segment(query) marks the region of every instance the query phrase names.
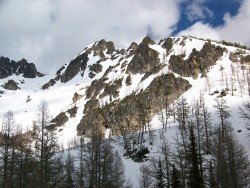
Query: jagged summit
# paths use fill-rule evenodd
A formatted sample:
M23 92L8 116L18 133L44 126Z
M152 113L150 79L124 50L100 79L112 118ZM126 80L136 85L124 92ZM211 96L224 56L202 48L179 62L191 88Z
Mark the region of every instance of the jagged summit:
M52 112L54 117L53 129L57 130L61 137L69 137L77 134L88 133L91 124L101 122L104 131L115 126L110 120L112 115L116 114L129 102L134 103L134 115L130 117L133 119L134 127L138 126L138 122L135 118L136 114L137 104L147 102L152 111L147 115L152 118L157 114L160 109L157 100L162 97L167 98L172 102L198 86L203 89L212 83L221 83L222 78L219 76L223 74L219 70L230 70L231 64L236 70L239 66L239 72L244 71L245 76L249 67L250 51L234 44L229 44L224 42L200 39L194 37L184 36L182 37L170 37L163 39L158 43L147 37L143 38L139 44L132 42L127 49L115 49L114 43L103 39L89 45L71 61L63 66L53 75L47 75L42 78L37 77L38 74L33 64L30 64L25 60L13 63L7 58L0 58L0 73L3 77L0 89L1 99L8 101L15 106L20 105L13 103L12 99L18 95L24 102L18 111L20 115L16 118L23 118L23 112L33 110L40 99L44 98L51 102L53 106ZM18 75L23 75L24 78L36 76L32 83L26 79L9 78L5 76ZM216 86L210 88L220 92L229 86ZM31 102L25 103L29 94ZM232 78L223 76L228 82ZM126 115L117 114L126 119ZM124 124L123 120L119 120L121 124ZM7 87L15 90L9 90L5 88ZM58 121L62 118L65 121ZM13 68L16 64L18 68Z
M148 162L141 162L153 156L158 160L160 158L164 159L162 153L162 143L168 142L172 146L179 138L181 142L187 137L176 137L179 128L185 132L184 128L194 127L203 129L202 140L205 144L205 117L209 120L208 127L212 126L216 129L219 121L218 114L219 104L215 101L226 100L225 109L230 111L231 116L226 121L231 122L234 132L250 155L250 148L244 119L240 118L240 107L249 100L250 92L250 50L237 44L220 41L216 41L188 36L181 37L170 37L163 39L158 43L147 37L143 38L138 44L133 41L127 49L115 49L113 42L102 40L91 44L73 59L62 67L53 75L46 75L40 78L34 66L25 60L13 62L7 58L0 58L0 101L0 117L8 110L14 111L16 122L20 125L31 128L37 116L37 107L42 99L47 100L52 117L46 128L50 131L54 131L60 143L65 147L70 147L75 140L83 136L87 142L93 127L97 127L104 138L112 137L112 145L118 152L125 164L125 170L128 178L133 182L137 182L140 171L140 167ZM214 159L209 150L204 152L204 158L208 162ZM73 149L65 150L65 154L70 153L77 155L77 151ZM146 149L145 155L139 159L136 156ZM173 148L179 150L179 145ZM188 127L184 127L184 121Z
M92 53L94 53L95 56L105 57L104 53L109 54L109 55L113 53L115 51L115 47L113 42L112 41L108 41L108 42L104 39L101 40L96 42L91 46L92 47L86 49L85 52L89 54Z
M144 37L142 41L139 45L140 46L148 46L149 44L153 45L156 44L150 37L146 36L147 37Z
M9 58L0 56L0 79L6 78L13 75L21 75L25 78L32 78L41 77L44 75L37 71L36 66L32 63L28 63L26 59L23 59L17 62L13 61L15 60L10 60Z

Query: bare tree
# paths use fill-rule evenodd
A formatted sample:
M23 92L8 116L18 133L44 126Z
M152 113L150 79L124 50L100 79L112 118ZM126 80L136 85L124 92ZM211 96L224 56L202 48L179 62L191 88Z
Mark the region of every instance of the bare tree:
M226 127L228 124L228 119L230 116L229 106L226 104L226 100L223 98L219 98L215 99L215 100L217 104L213 106L217 109L217 114L220 121L219 126L221 127L222 135L222 136L224 135L224 131Z
M228 124L222 132L222 127L215 128L215 133L213 139L213 150L212 150L214 171L216 184L221 187L246 187L250 182L250 166L248 156L242 145L238 141L234 135L232 127Z
M151 171L149 167L145 165L142 165L140 168L139 184L141 188L150 188L152 185L152 180Z
M248 67L247 72L247 78L248 92L249 97L250 95L250 67Z
M12 111L8 111L8 112L4 114L2 125L1 136L2 136L1 145L2 145L1 150L1 155L0 157L1 161L1 166L3 166L2 175L2 179L1 179L3 187L8 187L10 184L11 180L10 167L9 168L11 161L11 154L13 154L12 149L12 141L14 134L14 130L15 122L14 115Z
M80 143L78 147L78 154L79 166L77 170L77 175L76 180L77 178L77 184L79 188L84 188L85 186L84 187L85 183L84 180L85 172L84 167L85 169L84 162L84 154L85 146L84 139L83 135L80 139Z
M250 132L250 103L249 101L242 104L244 105L241 107L240 108L240 113L241 117L245 120L247 130L249 130Z
M231 74L230 78L231 82L231 91L232 97L234 95L234 91L235 87L234 83L235 77L235 70L232 62L231 64Z

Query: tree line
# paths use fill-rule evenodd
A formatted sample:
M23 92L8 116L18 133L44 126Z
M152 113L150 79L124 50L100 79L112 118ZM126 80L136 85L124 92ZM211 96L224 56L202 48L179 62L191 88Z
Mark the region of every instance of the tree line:
M159 151L161 153L150 159L150 164L141 166L140 171L139 184L141 188L157 187L161 188L166 187L171 187L175 188L182 187L194 187L198 188L207 187L247 187L250 183L250 165L248 155L243 146L239 143L238 139L234 133L232 126L229 120L230 116L230 110L223 98L216 98L216 104L214 107L216 111L218 123L213 126L211 113L208 110L203 97L201 97L193 106L189 106L185 98L181 98L177 103L175 107L176 114L176 120L178 127L178 132L173 143L169 143L165 135L165 131L162 132L160 137L162 141ZM241 115L246 121L247 129L249 125L249 103L245 103L241 109ZM162 113L159 118L163 118Z
M215 108L219 122L213 126L211 115L202 96L193 106L189 106L185 98L181 98L176 104L168 105L168 99L164 99L160 104L165 106L159 114L163 129L160 137L162 141L159 152L156 156L150 159L150 164L140 166L139 185L144 188L154 187L246 187L250 181L250 167L248 155L234 133L230 120L230 110L223 98L217 98ZM42 100L38 107L38 116L31 130L24 131L16 125L13 112L9 111L3 116L2 129L0 135L0 184L2 188L17 187L78 187L105 188L132 187L131 183L125 179L124 166L121 158L112 146L112 138L106 140L99 125L93 124L88 142L81 136L76 147L62 151L59 146L55 132L49 129L51 118L47 102ZM138 103L142 110L138 114L139 125L137 134L131 127L133 121L128 102L123 111L127 116L125 124L118 123L116 128L120 133L126 153L131 151L130 155L137 158L137 162L143 162L145 135L148 134L150 145L154 145L155 134L151 127L148 113L150 109L146 103ZM168 119L172 116L178 127L174 143L169 143L165 135L167 129ZM249 103L245 103L241 109L241 115L246 121L246 127L249 128ZM78 153L72 156L74 152Z
M24 131L16 126L15 120L13 112L9 111L4 115L0 137L0 187L7 188L16 188L38 187L42 188L53 187L77 187L81 188L85 187L96 188L111 188L130 187L128 182L125 186L126 181L124 173L124 165L118 153L114 151L110 139L104 139L102 132L98 126L93 126L90 137L90 141L86 142L82 136L76 148L61 151L57 140L56 133L48 128L50 124L51 118L48 107L48 103L44 100L39 103L37 120L35 121L32 130ZM72 153L76 151L77 155L73 156Z

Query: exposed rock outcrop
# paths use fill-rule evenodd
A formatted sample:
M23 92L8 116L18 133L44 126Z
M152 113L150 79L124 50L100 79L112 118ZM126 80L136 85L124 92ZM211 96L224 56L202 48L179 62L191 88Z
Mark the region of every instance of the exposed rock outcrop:
M45 76L42 73L38 72L34 64L32 63L28 63L27 60L23 59L17 62L16 62L5 57L0 57L0 79L9 77L10 76L14 74L17 75L21 75L26 78L32 78Z
M55 79L51 79L48 83L44 84L41 88L44 90L47 89L52 86L56 83Z
M161 46L162 47L166 49L166 55L167 53L168 55L171 50L173 46L173 39L169 37L165 39L161 41L160 40Z
M69 113L71 119L72 118L76 117L76 116L78 109L78 107L74 106L74 107L68 110L67 112Z
M101 93L99 97L102 98L106 97L104 96L108 96L110 97L110 101L112 101L112 99L118 97L119 95L119 90L122 85L122 79L116 79L113 83L107 84L105 85L103 93Z
M172 55L170 58L169 62L170 66L169 67L172 71L181 75L182 76L197 78L198 74L202 73L206 70L208 70L211 66L215 65L217 60L222 56L225 49L221 47L212 45L208 41L199 52L194 48L192 52L187 60L183 60L182 56L181 55L175 56L177 55Z
M102 65L101 64L97 62L98 63L92 64L94 65L89 66L89 72L90 70L89 77L91 78L95 77L94 76L102 71Z
M169 102L171 103L192 86L185 80L181 78L177 78L172 74L167 74L155 78L151 83L148 88L141 92L136 95L132 94L126 97L120 101L114 101L110 103L103 107L101 107L97 99L93 99L88 101L85 107L84 111L85 115L81 121L77 128L79 134L84 134L88 135L91 128L94 124L98 124L99 126L107 128L114 127L118 128L119 124L124 124L128 115L125 112L124 108L129 106L130 112L131 126L138 127L139 123L138 116L141 110L141 106L146 104L146 108L148 108L151 110L146 112L148 117L152 118L161 108L159 105L159 101L161 98L168 97Z
M250 55L248 55L243 58L243 63L248 64L250 64Z
M108 42L103 39L95 43L92 47L87 49L86 52L87 54L91 54L89 53L93 52L95 56L100 56L102 58L106 57L105 56L104 52L106 52L106 53L111 55L115 50L115 47L113 42L111 41Z
M156 43L148 37L145 37L136 50L135 50L133 59L131 61L127 67L127 73L137 74L150 73L159 71L162 67L163 66L160 62L159 53L156 51L150 48L149 45L152 45Z
M72 99L73 103L75 103L83 97L83 95L79 95L76 91L76 93L74 93L74 95Z
M80 72L81 72L81 76L85 75L84 74L84 72L87 66L87 63L89 59L87 54L85 53L83 53L75 58L75 59L70 62L65 71L61 76L61 82L65 83L72 79L74 77Z
M97 96L104 87L105 87L106 83L103 83L108 79L104 77L98 80L94 80L92 81L90 86L87 88L86 93L86 98L90 98L94 97L93 98Z
M8 82L3 85L3 88L9 90L17 90L21 88L18 87L18 83L17 83L13 80L8 80Z
M133 41L127 50L128 54L127 58L128 57L129 57L135 54L135 53L138 48L139 47L137 43L134 42Z
M69 119L65 112L61 112L60 114L55 117L55 118L51 120L51 123L49 127L48 128L48 129L53 130L58 127L63 126Z

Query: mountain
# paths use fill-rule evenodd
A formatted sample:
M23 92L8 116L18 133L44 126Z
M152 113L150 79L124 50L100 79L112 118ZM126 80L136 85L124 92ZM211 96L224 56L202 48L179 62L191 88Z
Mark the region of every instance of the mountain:
M15 113L16 122L24 127L31 127L36 117L37 106L42 99L47 99L53 118L49 128L56 131L59 141L66 145L79 135L89 136L91 128L95 125L99 126L105 136L121 134L127 125L132 133L140 130L142 124L150 124L153 130L163 129L160 116L161 112L168 106L174 105L179 101L185 98L190 106L194 105L202 97L212 115L212 124L217 124L218 120L215 108L216 100L222 98L226 100L231 112L230 120L237 136L249 153L250 146L247 136L244 119L240 118L239 109L243 103L249 101L250 91L250 50L236 43L209 40L188 36L182 37L171 37L161 40L158 44L147 36L138 44L134 42L126 49L116 49L114 43L103 40L90 44L71 61L63 66L54 74L42 74L38 71L33 63L29 63L24 59L17 62L1 56L0 61L0 102L1 106L0 113L1 117L7 110L11 110ZM166 135L171 141L177 130L177 125L172 114L168 121L169 130ZM125 170L127 174L135 170L139 171L140 164L134 168ZM156 133L156 143L160 144L160 134ZM133 162L123 159L126 164L134 166ZM117 144L116 148L123 154L122 148ZM154 153L157 149L157 145L151 148ZM147 122L139 117L146 117ZM130 177L134 182L136 178Z
M117 133L116 127L117 121L113 123L114 117L122 117L126 120L126 114L122 114L122 108L132 101L134 105L131 107L133 116L133 126L136 131L139 123L135 118L138 114L138 104L147 102L150 110L147 115L152 119L163 108L159 103L160 98L168 98L170 104L192 91L197 92L192 94L193 100L198 99L200 91L205 95L212 95L215 91L222 93L226 88L229 96L231 92L229 84L232 65L239 73L240 79L244 79L246 84L243 84L243 95L239 93L239 89L235 80L235 95L229 97L238 100L240 95L242 100L248 99L248 86L246 81L246 77L250 61L249 50L242 48L237 44L200 39L188 36L182 37L171 37L161 40L158 44L148 37L145 37L140 44L133 43L126 49L116 49L113 43L102 40L89 45L70 62L61 67L54 75L44 75L37 71L34 63L28 63L24 58L20 61L16 62L3 57L0 58L1 97L2 105L7 107L1 109L1 115L9 109L13 110L16 116L16 120L24 126L30 126L31 122L35 119L35 112L38 102L43 98L48 100L54 118L51 125L51 129L57 129L59 133L60 137L68 135L70 131L71 137L76 135L87 134L93 124L99 124L103 130L112 129L113 134ZM31 116L29 122L25 117L25 113ZM124 120L119 120L122 125Z

